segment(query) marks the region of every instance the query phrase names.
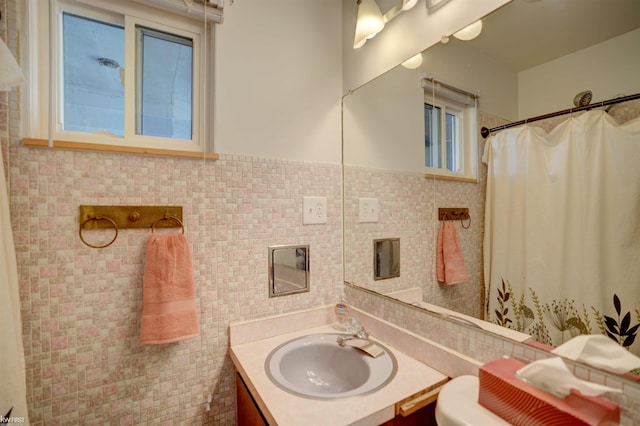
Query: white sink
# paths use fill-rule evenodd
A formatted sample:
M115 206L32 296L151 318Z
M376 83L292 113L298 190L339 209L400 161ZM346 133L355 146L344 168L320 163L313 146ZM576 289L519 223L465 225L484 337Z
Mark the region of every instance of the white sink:
M266 373L273 382L285 391L304 397L322 399L337 399L367 394L380 389L392 380L397 370L397 362L392 353L385 347L376 342L377 345L383 348L385 353L375 358L354 347L340 347L337 342L337 337L347 335L336 333L314 334L291 340L275 348L268 356L265 365Z

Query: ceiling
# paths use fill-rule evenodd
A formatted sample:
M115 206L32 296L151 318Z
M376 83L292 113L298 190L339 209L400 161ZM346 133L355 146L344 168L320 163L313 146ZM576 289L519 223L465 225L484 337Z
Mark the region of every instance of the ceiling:
M504 63L516 71L521 71L585 48L640 27L640 0L514 0L483 18L483 32L476 40L465 42ZM386 12L402 2L402 0L376 0L382 12ZM420 3L415 7L424 7L424 3Z
M483 32L478 38L467 43L506 64L516 71L521 71L585 48L640 27L640 0L514 0L483 19Z

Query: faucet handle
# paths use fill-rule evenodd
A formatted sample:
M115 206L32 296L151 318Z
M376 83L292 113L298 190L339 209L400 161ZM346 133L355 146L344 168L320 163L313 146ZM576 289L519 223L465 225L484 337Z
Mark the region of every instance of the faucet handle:
M364 329L363 328L362 324L355 318L351 317L347 317L344 321L344 330L348 333L355 335L355 334L361 332L359 331Z
M370 335L370 333L369 332L365 330L365 329L361 324L361 328L355 333L354 334L355 337L362 339L368 339Z

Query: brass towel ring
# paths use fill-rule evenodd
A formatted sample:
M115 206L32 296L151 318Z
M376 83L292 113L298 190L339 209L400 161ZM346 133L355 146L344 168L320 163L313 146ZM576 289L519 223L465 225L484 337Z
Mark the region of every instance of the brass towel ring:
M183 223L178 217L169 215L166 215L162 217L153 222L151 226L152 233L156 232L155 231L155 228L158 223L159 222L163 220L174 220L181 226L183 235L185 231Z
M90 217L81 223L79 229L79 237L84 244L92 248L104 248L110 246L117 239L118 233L118 227L115 221L107 216L102 216L98 215L94 217ZM106 244L101 246L97 245L93 245L89 243L83 238L82 231L86 223L93 220L97 221L102 220L106 220L112 224L115 231L115 234L112 240Z
M464 225L464 218L462 218L460 219L461 225L463 229L468 229L470 227L471 223L471 219L470 215L467 216L468 222L467 226Z
M461 215L458 217L450 213L444 213L442 219L444 221L453 221L459 219L461 224L462 229L469 229L469 228L471 224L471 219L470 215L467 214ZM465 226L464 220L467 219L468 221L467 225Z

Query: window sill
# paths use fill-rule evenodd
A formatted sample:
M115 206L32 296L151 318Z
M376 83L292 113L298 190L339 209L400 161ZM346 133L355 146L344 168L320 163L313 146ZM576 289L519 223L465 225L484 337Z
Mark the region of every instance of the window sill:
M53 140L53 148L60 149L65 149L93 151L109 152L131 154L140 154L188 158L216 160L219 159L219 155L215 153L207 153L188 151L172 150L153 148L149 148L122 146L114 145L96 144L77 142ZM44 139L22 138L22 145L29 147L48 147L48 140Z
M426 175L425 173L425 178L430 179L449 180L463 182L474 183L478 183L478 179L476 178L457 176L440 175L428 173Z

